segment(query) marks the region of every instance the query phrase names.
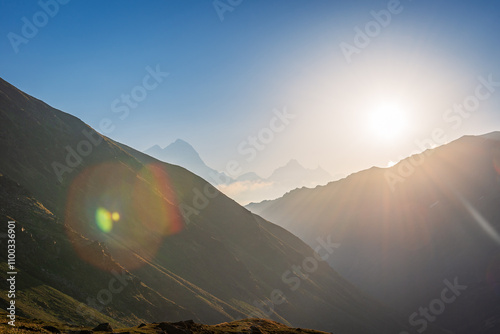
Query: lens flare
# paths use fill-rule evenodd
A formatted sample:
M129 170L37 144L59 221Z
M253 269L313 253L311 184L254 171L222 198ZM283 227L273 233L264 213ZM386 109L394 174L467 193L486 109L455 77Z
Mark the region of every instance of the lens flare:
M163 165L155 164L144 166L134 161L129 164L120 163L105 163L87 168L74 179L68 191L65 219L68 237L75 239L75 232L86 237L88 242L74 242L74 247L81 258L94 265L108 271L113 270L110 266L110 261L105 261L102 257L107 254L121 263L130 270L142 266L145 262L153 259L167 236L180 232L183 228L183 223L178 206L176 193L171 185L168 173ZM97 240L103 251L95 250Z
M96 211L95 220L97 225L103 232L107 233L111 231L113 227L113 223L112 214L107 210L105 208L99 207Z
M120 214L117 212L113 212L111 215L111 219L116 222L117 220L118 222L120 218Z
M483 217L479 211L475 209L473 205L459 194L456 195L461 201L463 205L468 212L475 221L491 239L500 245L500 233L496 230L495 226L490 223L485 217Z

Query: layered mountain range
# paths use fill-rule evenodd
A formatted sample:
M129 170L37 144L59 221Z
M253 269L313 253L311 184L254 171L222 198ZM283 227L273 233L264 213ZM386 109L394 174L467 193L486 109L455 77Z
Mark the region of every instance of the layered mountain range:
M190 319L207 324L212 324L251 317L265 317L288 325L344 333L398 333L403 330L412 331L404 319L350 284L321 259L334 252L329 238L322 239L315 251L294 235L242 207L201 178L181 167L165 163L101 135L76 117L53 108L0 79L0 191L2 225L15 220L16 246L16 306L18 315L50 321L57 321L88 326L102 322L124 327L142 322L180 321ZM5 282L7 270L6 240L2 238L1 267L0 275ZM4 310L10 303L2 284L0 302Z
M178 139L162 149L159 145L152 146L143 152L162 161L181 166L201 177L235 200L240 203L259 202L265 199L272 199L277 198L294 189L304 187L314 187L320 185L325 185L334 178L326 171L320 167L313 169L306 168L300 164L297 160L293 159L283 166L276 169L267 177L262 177L254 172L249 172L238 175L228 175L228 173L218 171L208 166L203 160L198 153L190 144L183 140Z

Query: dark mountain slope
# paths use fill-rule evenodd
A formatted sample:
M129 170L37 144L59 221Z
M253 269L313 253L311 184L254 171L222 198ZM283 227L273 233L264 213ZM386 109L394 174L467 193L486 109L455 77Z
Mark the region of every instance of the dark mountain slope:
M115 323L130 324L149 317L160 318L168 314L173 314L177 317L194 317L194 314L166 299L140 282L137 277L127 271L112 259L101 244L86 238L64 225L54 215L17 183L0 174L0 203L2 203L0 218L3 222L15 221L16 266L18 272L16 285L18 292L16 298L17 314L46 319L59 320L78 324L99 321L111 321ZM113 307L106 310L107 316L92 307L100 296L98 291L109 287L110 282L114 282L113 288L127 292L113 294ZM75 253L72 242L82 245L87 253L109 268L109 272L100 270L80 259ZM0 257L2 264L2 279L7 271L6 245L8 240L6 233L2 239L2 250ZM2 308L6 309L8 304L7 293L2 290L1 297ZM94 303L81 303L88 298L93 299ZM147 300L149 306L146 310L143 303Z

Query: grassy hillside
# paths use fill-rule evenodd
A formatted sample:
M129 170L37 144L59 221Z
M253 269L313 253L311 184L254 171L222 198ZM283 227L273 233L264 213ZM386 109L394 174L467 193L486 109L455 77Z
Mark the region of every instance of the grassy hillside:
M204 334L241 333L258 334L266 333L271 334L320 334L325 332L299 328L292 328L273 321L258 319L249 319L231 322L222 323L215 325L204 325L196 323L190 320L173 323L166 322L147 324L142 323L132 327L110 326L111 331L102 331L94 330L98 327L91 327L73 326L65 324L34 319L18 318L16 328L9 326L5 320L0 321L0 333L59 333L79 333L83 334L102 333L119 333L142 334L173 333L171 334ZM6 317L0 312L2 319Z

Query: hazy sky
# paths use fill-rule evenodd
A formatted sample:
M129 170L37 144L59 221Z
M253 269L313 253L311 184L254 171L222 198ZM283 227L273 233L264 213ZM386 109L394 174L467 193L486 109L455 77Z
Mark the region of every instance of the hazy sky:
M484 81L500 81L500 3L496 1L417 0L384 1L267 0L90 1L0 1L0 76L19 88L57 108L76 116L98 130L104 118L114 127L108 136L142 151L154 144L165 146L181 137L194 146L209 165L222 171L230 160L237 161L244 171L256 171L264 176L293 157L309 168L320 165L334 175L344 175L375 165L384 166L419 149L416 140L432 139L433 130L449 141L466 134L480 134L500 129L500 85L480 83ZM282 115L285 109L291 115L287 120L275 119L278 110ZM448 109L468 102L468 111Z

